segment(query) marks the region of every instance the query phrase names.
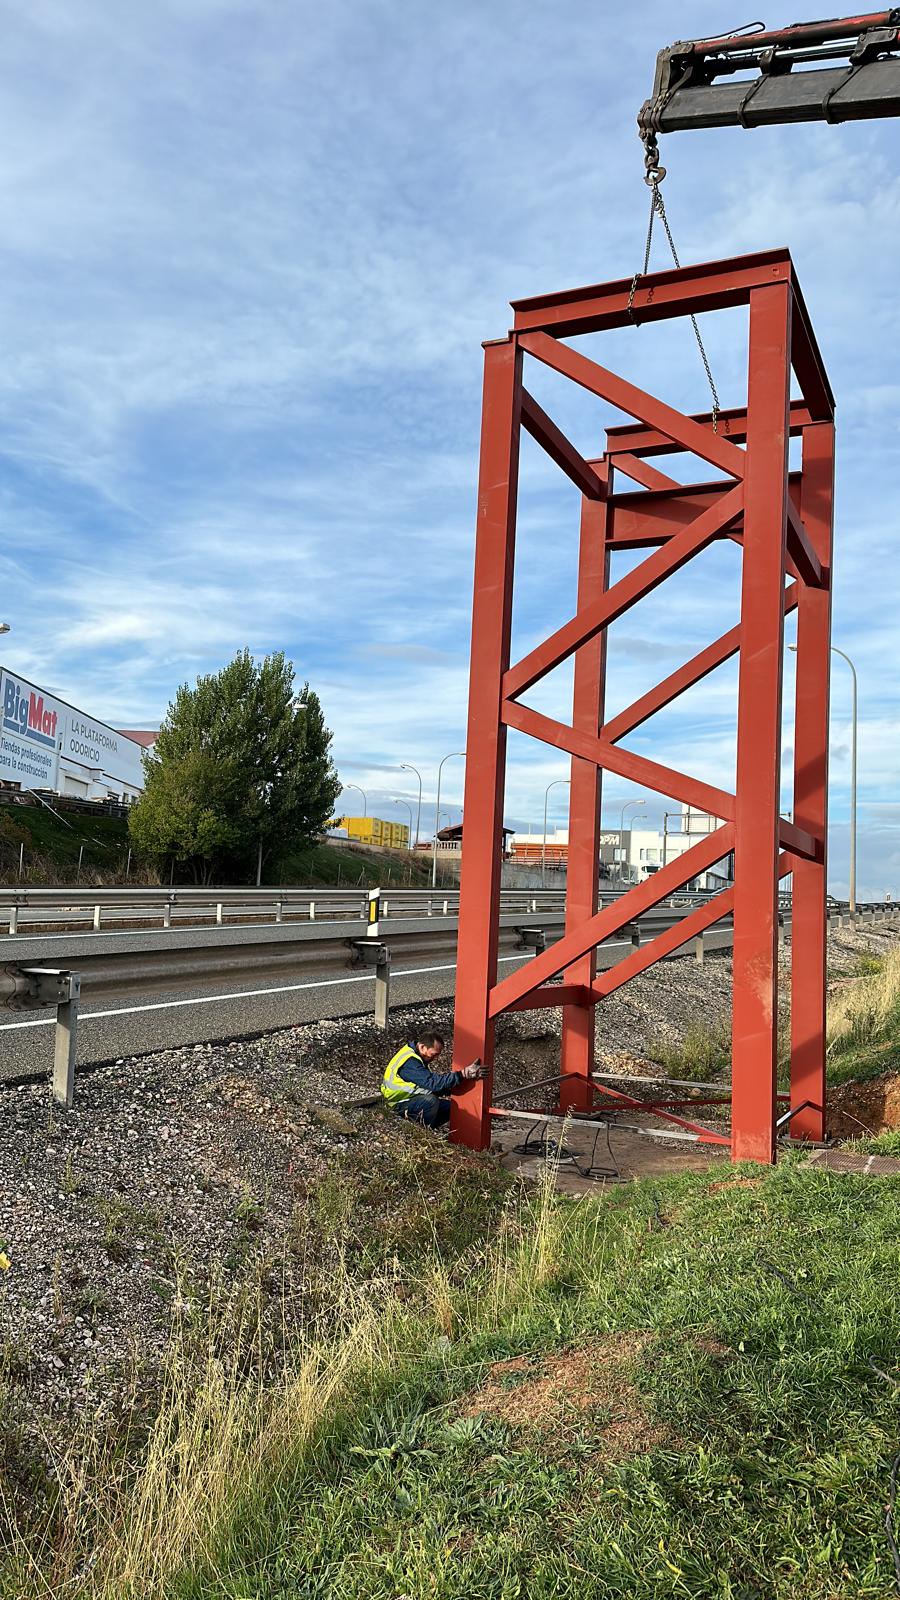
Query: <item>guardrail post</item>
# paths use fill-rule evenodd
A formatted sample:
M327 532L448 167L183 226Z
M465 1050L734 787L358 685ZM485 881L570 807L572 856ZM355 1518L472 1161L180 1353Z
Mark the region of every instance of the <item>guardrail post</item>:
M314 901L310 901L309 906L309 920L314 921L316 917L316 904Z
M390 950L386 947L381 948L376 966L375 979L375 1003L374 1018L376 1026L385 1031L388 1023L390 996Z
M785 943L785 921L783 913L779 913L777 920L777 938L779 951L783 951Z
M215 919L217 925L221 925L223 921L223 906L221 902L216 904L216 914Z
M71 1107L74 1099L74 1077L76 1064L78 1008L80 992L80 975L65 970L49 968L21 968L20 972L28 981L28 1002L56 1007L56 1019L52 1089L54 1098L65 1107Z
M80 989L76 987L73 996L70 1000L59 1003L57 1007L54 1050L53 1095L58 1102L68 1108L72 1106L74 1099L74 1080L77 1055L78 994ZM79 987L80 980L75 976L72 981Z
M641 942L640 926L635 922L629 924L626 930L630 936L630 941L633 949L636 950L640 948Z
M275 919L276 923L282 923L283 919L283 903L279 900L276 904L276 914Z
M448 900L445 899L443 902L443 915L445 918L448 914Z
M18 905L11 906L9 922L9 934L14 936L17 932L18 920Z
M171 919L172 897L170 896L167 900L164 908L163 921L163 928L171 928Z
M367 940L352 940L353 965L362 964L375 967L374 1021L379 1028L386 1029L388 1021L390 993L390 950L386 945L371 943Z
M696 963L701 966L704 964L705 955L703 934L702 933L694 939L694 946Z
M102 909L100 904L96 904L94 907L93 916L93 931L100 931L101 921L101 911Z

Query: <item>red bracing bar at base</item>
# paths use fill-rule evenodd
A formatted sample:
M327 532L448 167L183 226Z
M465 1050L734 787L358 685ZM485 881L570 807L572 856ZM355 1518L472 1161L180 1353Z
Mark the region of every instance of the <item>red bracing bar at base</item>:
M554 1003L549 979L563 975L560 1110L587 1114L599 1090L592 1080L595 1010L607 995L728 913L734 917L731 1150L735 1159L774 1160L776 1135L778 893L781 876L793 878L791 1134L820 1140L824 1132L826 796L832 542L833 398L787 250L774 251L641 277L634 292L628 280L519 301L511 334L486 345L476 545L454 1053L457 1069L478 1057L489 1070L452 1097L451 1139L477 1149L490 1143L495 1025L504 1011ZM565 934L559 942L498 983L497 964L507 728L564 752L570 761L571 799ZM685 664L608 722L604 711L608 625L721 538L731 540L742 560L741 607L727 631L694 654L679 648ZM713 417L683 414L564 341L640 322L650 338L654 321L740 306L750 308L746 401ZM519 442L523 426L582 494L576 613L516 663L510 659ZM603 769L720 819L718 829L602 910L597 907L600 783ZM722 663L736 657L739 669L736 787L732 794L693 777L690 746L673 768L625 748L627 736ZM595 946L734 850L735 883L684 921L687 932L660 935L598 978ZM604 451L587 461L523 386L531 369L548 368L625 413L629 423L606 430ZM780 815L781 710L785 614L798 614L794 803L791 822ZM575 665L571 722L559 721L522 703L530 688L571 656ZM639 1100L602 1088L616 1104L651 1113L713 1144L724 1136L674 1115L688 1103ZM678 453L696 460L695 482L682 484L648 463L649 456ZM788 473L790 436L801 437L802 470ZM610 568L619 547L640 561L622 573ZM791 369L801 396L791 401ZM699 589L698 614L709 614Z

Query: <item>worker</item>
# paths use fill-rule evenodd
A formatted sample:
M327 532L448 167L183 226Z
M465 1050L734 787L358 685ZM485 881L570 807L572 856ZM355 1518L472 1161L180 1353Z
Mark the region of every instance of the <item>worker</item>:
M444 1039L438 1032L426 1031L417 1037L415 1044L407 1043L394 1054L386 1067L380 1091L388 1106L403 1118L430 1128L442 1127L450 1118L450 1094L465 1081L471 1081L484 1075L484 1069L478 1061L459 1071L438 1073L432 1069L444 1049Z

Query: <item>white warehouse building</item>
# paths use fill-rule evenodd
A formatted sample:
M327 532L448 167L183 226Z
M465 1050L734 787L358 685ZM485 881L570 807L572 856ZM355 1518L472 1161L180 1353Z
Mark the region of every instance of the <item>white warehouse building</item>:
M26 790L38 789L92 800L119 799L127 802L137 798L143 788L142 744L41 689L4 667L0 669L0 704L3 716L0 731L0 782Z

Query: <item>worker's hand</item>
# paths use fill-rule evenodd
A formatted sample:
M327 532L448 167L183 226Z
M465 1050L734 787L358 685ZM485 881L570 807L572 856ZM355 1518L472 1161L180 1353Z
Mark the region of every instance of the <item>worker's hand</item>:
M481 1079L486 1076L486 1069L480 1061L478 1059L462 1069L462 1077L468 1081L473 1081Z

